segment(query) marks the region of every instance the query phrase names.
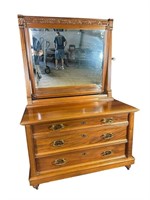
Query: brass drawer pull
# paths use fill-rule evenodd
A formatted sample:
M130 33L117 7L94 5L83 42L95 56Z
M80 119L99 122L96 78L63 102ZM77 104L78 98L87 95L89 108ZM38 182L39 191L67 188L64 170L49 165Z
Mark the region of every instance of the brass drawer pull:
M104 156L107 156L112 154L112 151L110 150L106 151L105 151L101 153L103 157Z
M104 118L100 121L103 123L113 123L114 122L113 118Z
M64 145L64 140L55 140L57 141L53 141L53 146L58 147L60 147Z
M55 124L51 126L49 126L49 129L56 130L63 129L65 127L64 124Z
M105 133L107 134L103 134L102 137L104 140L107 139L111 139L113 137L113 133Z
M66 164L66 160L63 158L61 159L56 159L54 162L55 165L60 166Z

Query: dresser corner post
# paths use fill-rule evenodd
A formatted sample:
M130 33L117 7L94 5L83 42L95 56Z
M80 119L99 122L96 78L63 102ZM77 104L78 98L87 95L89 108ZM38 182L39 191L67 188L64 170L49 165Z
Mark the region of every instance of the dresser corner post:
M132 151L133 137L134 122L134 112L130 112L128 117L129 125L128 124L127 139L126 150L126 154L127 158L132 157Z
M26 125L25 127L26 131L26 135L27 143L29 158L30 166L30 177L28 178L35 176L36 176L36 167L35 156L34 147L32 134L32 130L31 125Z

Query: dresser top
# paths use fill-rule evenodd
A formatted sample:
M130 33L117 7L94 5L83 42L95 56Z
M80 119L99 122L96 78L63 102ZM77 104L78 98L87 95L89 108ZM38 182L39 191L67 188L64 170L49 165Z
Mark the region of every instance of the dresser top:
M32 107L26 107L25 111L22 118L21 123L23 125L34 124L46 122L52 122L61 120L65 120L78 119L104 115L125 113L134 112L138 111L138 109L136 108L116 100L110 101L101 101L95 100L95 101L76 104L72 104L56 105L38 106Z

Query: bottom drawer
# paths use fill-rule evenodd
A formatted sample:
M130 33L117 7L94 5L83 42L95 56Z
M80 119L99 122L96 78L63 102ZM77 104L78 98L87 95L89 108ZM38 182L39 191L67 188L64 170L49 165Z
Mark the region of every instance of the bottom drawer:
M120 144L118 145L114 145L105 147L89 149L82 150L73 152L69 152L61 154L58 154L54 156L50 156L41 158L36 158L37 170L38 172L42 171L55 169L73 165L80 164L88 162L102 160L110 158L110 159L116 157L121 157L125 156L125 144Z

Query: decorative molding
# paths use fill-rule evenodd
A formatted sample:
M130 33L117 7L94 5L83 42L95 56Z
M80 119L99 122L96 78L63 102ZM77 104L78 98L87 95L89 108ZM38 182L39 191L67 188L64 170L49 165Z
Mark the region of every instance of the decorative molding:
M66 18L50 17L42 17L26 16L18 15L19 26L24 26L26 24L61 24L72 25L70 24L75 25L95 25L104 26L108 26L109 23L108 20L94 19L77 18Z
M109 30L113 30L113 19L108 19L109 25L108 23L107 29Z
M23 15L18 15L18 23L19 27L23 28L24 26L25 28L25 23L26 25L25 20Z

